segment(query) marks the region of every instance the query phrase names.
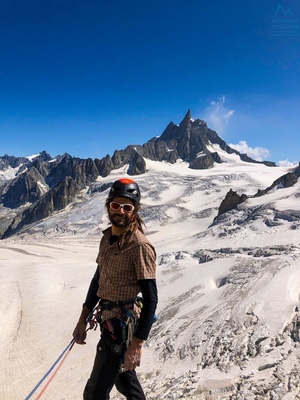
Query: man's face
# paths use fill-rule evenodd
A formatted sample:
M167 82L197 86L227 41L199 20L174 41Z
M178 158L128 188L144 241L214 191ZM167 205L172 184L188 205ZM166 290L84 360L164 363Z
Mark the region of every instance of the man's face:
M119 209L115 209L111 208L111 203L113 203L114 208L118 207L119 206L114 203L118 203L121 205L133 205L133 202L129 199L122 197L115 197L110 203L108 207L108 214L110 221L114 226L122 228L127 226L131 223L133 214L133 210L131 211L124 211L124 207L120 206ZM128 208L126 207L125 207L126 210Z

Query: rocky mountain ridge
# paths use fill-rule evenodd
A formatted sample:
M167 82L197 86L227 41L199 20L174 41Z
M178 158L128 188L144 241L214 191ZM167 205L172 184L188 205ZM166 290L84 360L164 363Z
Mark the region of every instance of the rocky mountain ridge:
M228 154L236 154L242 161L254 163L261 163L271 167L276 167L272 161L258 162L231 148L220 138L216 132L208 128L205 122L198 119L192 120L190 109L178 126L171 121L160 137L153 138L143 145L129 145L123 150L116 150L111 158L109 155L101 159L83 159L72 157L68 154L52 158L48 153L44 151L32 159L22 157L18 158L11 156L0 157L0 171L5 171L9 168L15 168L16 175L13 179L3 180L3 173L0 182L0 201L3 207L0 217L0 238L6 238L18 232L25 226L29 225L49 216L54 213L63 209L75 200L82 190L94 191L100 188L94 184L98 177L106 177L114 170L126 166L128 175L140 175L146 172L146 159L173 164L180 160L186 161L191 169L209 169L222 162L221 150ZM220 210L220 214L231 209L237 205L230 192ZM221 151L211 151L212 145ZM296 179L295 172L292 179Z

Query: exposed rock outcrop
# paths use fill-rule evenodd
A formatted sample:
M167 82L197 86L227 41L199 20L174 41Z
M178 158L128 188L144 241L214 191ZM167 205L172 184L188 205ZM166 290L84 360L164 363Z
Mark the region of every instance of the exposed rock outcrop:
M243 203L248 197L246 194L239 195L234 191L231 188L228 193L226 195L224 199L221 203L219 207L218 214L218 216L226 212L236 208L239 204Z
M293 186L298 181L300 174L300 162L295 171L285 174L274 181L271 186L270 186L265 189L258 189L257 193L252 196L248 196L245 194L239 195L234 191L231 188L220 204L217 217L215 219L222 214L226 213L226 212L237 208L237 206L245 201L249 198L254 197L258 197L262 196L266 194L270 191L277 188L277 189L286 188ZM280 213L275 213L274 221L268 219L264 220L267 226L278 226L278 219L282 219L297 220L299 216L293 216L293 213L287 213L284 218ZM280 217L277 216L280 215Z
M49 189L42 176L35 167L33 167L21 174L7 187L2 196L2 202L5 207L16 208L22 206L28 202L33 203L40 197Z
M63 210L70 202L74 201L79 189L78 185L74 179L70 177L67 177L57 185L42 196L39 200L24 211L18 214L4 233L2 238L8 237L17 232L19 232L24 225L29 225L33 223L49 216L55 211Z
M272 185L263 190L259 189L255 195L254 196L254 197L258 197L264 195L273 189L277 187L278 188L287 188L293 186L298 180L300 176L300 162L296 169L295 170L284 175L275 180L272 184Z
M4 156L0 157L0 171L3 171L9 168L9 167L14 168L16 168L25 163L29 161L28 158L24 157L16 157L5 154Z

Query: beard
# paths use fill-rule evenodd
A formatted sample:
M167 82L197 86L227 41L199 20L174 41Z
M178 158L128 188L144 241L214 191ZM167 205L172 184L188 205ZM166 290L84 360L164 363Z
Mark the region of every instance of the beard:
M132 215L122 214L110 214L109 212L109 219L112 224L117 227L124 227L128 226L131 222Z

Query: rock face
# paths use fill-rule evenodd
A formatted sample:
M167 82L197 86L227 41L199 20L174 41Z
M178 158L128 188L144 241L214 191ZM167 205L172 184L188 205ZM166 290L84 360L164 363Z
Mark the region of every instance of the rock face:
M300 175L300 162L295 170L284 175L275 180L272 185L263 190L259 188L257 192L254 196L248 196L245 194L238 195L236 192L231 189L229 191L220 205L216 219L222 214L226 213L226 212L237 208L237 206L245 201L250 197L258 197L262 196L266 194L270 191L275 188L287 188L293 186L297 182ZM271 221L267 219L266 224L270 226L276 226L278 223L275 221ZM290 215L284 218L293 218ZM279 217L282 218L282 216Z
M16 168L25 163L28 162L28 158L24 157L20 157L8 156L7 154L2 157L0 157L0 171L3 171L10 167L12 168Z
M298 166L293 172L290 172L282 176L273 182L273 184L269 187L264 190L257 190L259 191L255 194L255 198L263 195L267 193L276 187L283 188L287 188L292 186L297 182L299 177L300 177L300 162Z
M51 215L54 211L58 211L63 209L70 203L75 200L75 198L80 188L76 181L72 177L66 177L53 188L45 193L42 197L28 208L16 216L3 234L2 239L9 237L20 230L25 225L29 225Z
M231 188L227 194L226 193L225 199L221 202L218 213L218 216L226 212L236 208L238 205L245 201L248 197L246 194L239 195L234 191Z
M59 157L56 161L42 161L39 159L29 164L29 168L3 187L2 190L1 202L6 207L13 208L17 208L29 202L29 207L25 210L23 210L14 218L9 227L0 233L3 239L15 233L22 227L47 217L56 211L63 209L74 200L81 190L85 188L95 181L99 173L96 162L91 159L84 160L72 157L66 153L63 157Z
M129 145L123 150L116 150L111 158L109 155L101 159L79 159L66 154L52 158L48 153L44 151L33 158L18 158L6 155L0 158L0 170L5 171L9 168L16 170L16 175L14 179L3 180L4 175L0 175L0 203L5 207L17 210L21 207L7 229L7 217L4 225L0 223L0 238L7 237L16 232L25 225L30 224L46 217L52 213L62 209L75 199L81 190L88 188L94 183L98 176L105 177L109 175L112 170L128 165L127 174L132 175L140 175L146 173L146 164L145 159L174 163L179 159L189 163L190 169L207 169L222 161L219 153L212 149L212 145L230 154L235 154L248 162L257 162L231 148L220 138L216 132L208 128L205 122L199 119L193 120L189 109L186 115L179 125L170 122L160 137L153 138L143 145ZM221 207L224 212L236 206L241 201L232 192ZM295 180L295 174L286 178L285 185L292 184ZM97 190L97 185L93 185L92 191ZM264 164L275 166L271 161Z
M33 167L21 174L14 180L12 184L8 186L7 190L2 198L3 205L6 207L15 208L22 206L28 202L33 203L47 191L48 187L45 182L43 178L36 168Z

